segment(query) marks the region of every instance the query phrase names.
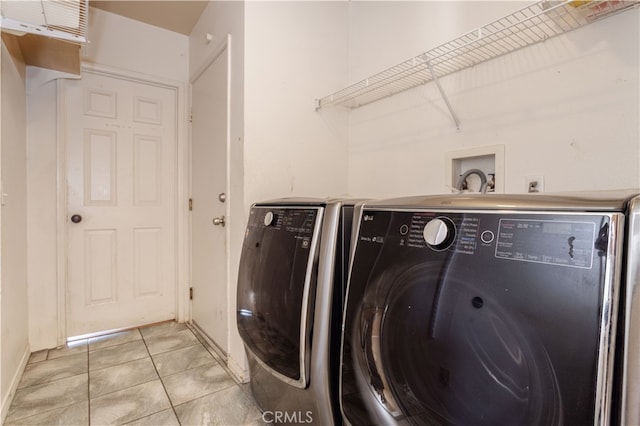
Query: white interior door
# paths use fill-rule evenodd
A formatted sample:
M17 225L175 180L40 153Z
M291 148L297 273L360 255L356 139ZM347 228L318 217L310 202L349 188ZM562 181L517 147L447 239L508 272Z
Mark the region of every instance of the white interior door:
M228 46L222 50L208 67L192 81L192 205L192 246L191 251L193 296L192 303L192 319L201 330L227 355L229 328L228 322L227 233L222 220L226 218L227 211L226 204L219 197L227 192L228 106Z
M177 140L176 91L170 88L103 74L85 71L81 80L66 82L67 144L66 172L67 182L67 336L76 336L118 328L140 325L175 318L176 306L176 156Z

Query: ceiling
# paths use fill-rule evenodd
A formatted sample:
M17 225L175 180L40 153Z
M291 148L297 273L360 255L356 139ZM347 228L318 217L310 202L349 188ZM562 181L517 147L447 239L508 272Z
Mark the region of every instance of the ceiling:
M90 6L109 12L182 34L189 35L208 3L207 1L198 1L182 0L170 1L162 0L158 1L152 0L89 0Z

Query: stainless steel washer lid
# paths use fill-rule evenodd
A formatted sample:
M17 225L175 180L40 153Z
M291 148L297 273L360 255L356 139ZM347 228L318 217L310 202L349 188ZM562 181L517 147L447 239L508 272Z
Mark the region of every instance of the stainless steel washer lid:
M625 211L629 202L636 196L640 195L640 189L625 189L627 190L554 193L517 194L448 194L424 196L416 196L397 198L367 202L366 207L384 208L388 207L399 208L458 209L483 210L518 210L522 209L536 211Z

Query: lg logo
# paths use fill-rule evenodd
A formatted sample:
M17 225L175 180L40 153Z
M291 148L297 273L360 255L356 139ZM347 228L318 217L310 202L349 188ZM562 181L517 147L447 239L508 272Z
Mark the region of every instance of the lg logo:
M265 411L262 415L262 420L266 423L274 424L283 423L296 423L300 424L309 423L313 423L313 413L310 411L302 412L304 411L296 411L292 412L282 411Z

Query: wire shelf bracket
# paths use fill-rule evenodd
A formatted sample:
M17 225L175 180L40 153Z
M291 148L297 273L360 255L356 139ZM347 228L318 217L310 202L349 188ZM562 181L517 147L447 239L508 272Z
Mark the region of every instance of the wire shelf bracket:
M453 109L445 92L440 83L439 79L435 73L432 66L430 61L426 59L426 64L428 68L430 73L432 74L432 78L440 93L443 99L456 126L456 130L460 130L460 121L457 115Z
M439 81L442 77L563 34L615 13L640 5L640 0L540 0L513 13L472 31L336 92L315 100L316 112L325 107L338 106L354 109L405 91L432 81L436 84L459 130L460 122L451 105Z

